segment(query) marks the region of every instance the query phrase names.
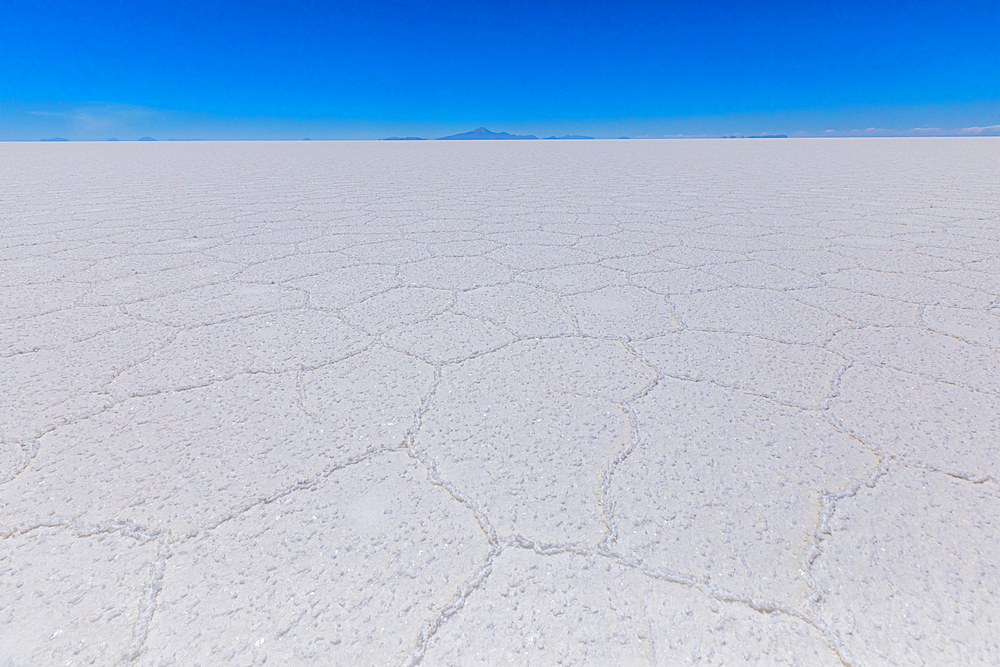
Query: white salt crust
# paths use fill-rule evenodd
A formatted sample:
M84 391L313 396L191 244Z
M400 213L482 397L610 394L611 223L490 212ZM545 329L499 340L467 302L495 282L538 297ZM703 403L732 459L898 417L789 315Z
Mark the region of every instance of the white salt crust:
M0 144L0 665L861 665L999 664L1000 621L1000 149L987 139L345 143Z

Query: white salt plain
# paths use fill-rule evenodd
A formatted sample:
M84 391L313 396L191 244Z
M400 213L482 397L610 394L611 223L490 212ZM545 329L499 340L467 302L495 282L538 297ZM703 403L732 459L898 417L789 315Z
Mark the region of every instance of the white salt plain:
M554 142L2 144L0 155L0 665L680 665L891 665L1000 664L1000 139L866 139L858 140Z

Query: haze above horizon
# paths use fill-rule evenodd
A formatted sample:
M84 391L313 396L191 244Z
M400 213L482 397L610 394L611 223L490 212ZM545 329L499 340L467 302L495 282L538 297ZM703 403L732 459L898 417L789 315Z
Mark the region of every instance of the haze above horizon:
M0 140L141 138L228 139L371 139L400 136L442 137L482 127L518 135L659 136L714 136L784 134L791 136L1000 135L1000 4L994 1L878 3L707 2L703 3L511 2L502 7L444 2L428 7L403 2L331 3L254 1L213 3L107 0L75 4L45 0L11 0L0 29Z

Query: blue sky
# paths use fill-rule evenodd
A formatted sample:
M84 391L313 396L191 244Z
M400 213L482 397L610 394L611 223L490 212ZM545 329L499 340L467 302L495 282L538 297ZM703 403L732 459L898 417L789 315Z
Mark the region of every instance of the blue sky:
M245 139L376 138L392 135L440 136L481 126L518 133L653 136L781 133L793 135L1000 133L1000 113L1000 1L971 2L587 2L331 2L271 1L211 2L5 0L0 25L0 139L33 139L58 135L74 139L139 138Z

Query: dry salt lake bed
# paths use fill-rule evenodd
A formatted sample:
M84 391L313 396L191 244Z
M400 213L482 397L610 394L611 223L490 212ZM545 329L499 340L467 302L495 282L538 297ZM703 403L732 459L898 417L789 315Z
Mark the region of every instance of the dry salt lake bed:
M975 665L1000 664L1000 138L535 142L143 143L0 144L0 665Z

